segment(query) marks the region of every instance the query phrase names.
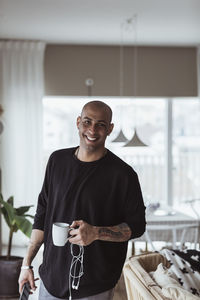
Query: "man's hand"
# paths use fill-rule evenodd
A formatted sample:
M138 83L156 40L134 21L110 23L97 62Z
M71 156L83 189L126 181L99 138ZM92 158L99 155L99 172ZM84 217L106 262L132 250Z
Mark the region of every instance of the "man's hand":
M122 223L118 225L114 226L103 227L93 226L89 224L82 220L78 221L74 221L70 227L73 228L70 232L72 236L69 240L71 243L79 245L86 246L92 243L93 241L98 240L107 241L118 242L122 242L127 241L130 239L131 235L131 230L129 226L125 223Z
M18 280L19 286L19 290L20 294L21 294L23 287L23 285L27 282L29 282L31 289L31 290L35 291L37 287L36 288L35 281L39 279L39 278L34 279L34 274L32 269L27 269L29 270L21 270L21 272Z
M97 239L97 231L96 227L89 224L82 220L77 220L79 221L73 221L72 225L69 227L74 228L70 231L70 235L72 236L69 240L70 243L79 245L84 246L86 246L90 244L95 240Z
M33 228L31 235L31 236L28 247L27 252L23 260L23 265L26 266L30 266L34 258L43 242L44 238L44 233L42 230L34 229ZM18 280L19 286L19 291L21 294L24 283L29 282L32 291L36 290L35 281L39 279L34 279L34 274L32 269L28 269L26 270L22 269Z

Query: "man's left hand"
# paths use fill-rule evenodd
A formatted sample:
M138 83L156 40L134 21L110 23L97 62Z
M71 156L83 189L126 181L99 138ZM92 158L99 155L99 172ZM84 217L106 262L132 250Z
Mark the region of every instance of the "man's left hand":
M77 221L73 221L72 225L70 227L73 229L70 231L70 235L72 236L69 240L70 243L79 245L84 246L86 246L90 244L95 240L97 239L97 231L95 226L93 226L82 220L75 220Z

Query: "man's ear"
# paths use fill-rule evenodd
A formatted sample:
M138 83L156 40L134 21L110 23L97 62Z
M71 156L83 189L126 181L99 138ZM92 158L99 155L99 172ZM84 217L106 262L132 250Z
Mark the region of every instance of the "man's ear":
M112 122L109 126L108 133L109 136L112 131L114 127L114 124Z
M78 115L76 123L77 125L78 130L79 128L79 123L80 125L81 117L79 116Z

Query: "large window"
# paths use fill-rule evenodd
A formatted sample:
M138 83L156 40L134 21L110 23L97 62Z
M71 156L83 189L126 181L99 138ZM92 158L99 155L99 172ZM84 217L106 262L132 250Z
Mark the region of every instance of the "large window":
M167 121L167 103L168 99L163 99L141 98L137 99L131 98L102 98L98 97L98 99L103 101L110 105L113 111L113 117L114 129L112 134L108 137L106 146L133 167L138 173L141 184L144 197L146 203L158 202L163 203L166 201L166 170L168 163L166 160L166 143L168 131L166 127ZM171 135L173 142L172 156L173 162L173 168L169 171L171 172L170 179L172 182L172 193L174 203L178 201L185 200L192 198L199 198L199 193L198 184L200 181L200 172L198 167L200 160L200 102L196 99L172 99L172 117L173 123ZM45 164L51 152L57 149L62 148L77 146L79 142L78 132L76 126L76 118L80 114L82 106L90 100L90 98L78 97L45 97L43 102L44 106L44 160ZM129 142L132 138L136 129L140 139L149 147L124 147L126 142L121 143L113 142L118 135L121 129Z
M200 198L200 191L199 187L200 179L200 112L200 99L174 99L173 104L173 149L173 197L174 203L178 203Z

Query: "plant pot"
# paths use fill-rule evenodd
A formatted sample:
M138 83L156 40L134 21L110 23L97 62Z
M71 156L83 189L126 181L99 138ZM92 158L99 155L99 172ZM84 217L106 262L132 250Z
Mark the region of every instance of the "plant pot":
M18 280L21 268L23 258L21 257L15 256L11 256L9 260L6 259L6 256L0 256L0 299L3 298L17 298L19 297L19 293Z

